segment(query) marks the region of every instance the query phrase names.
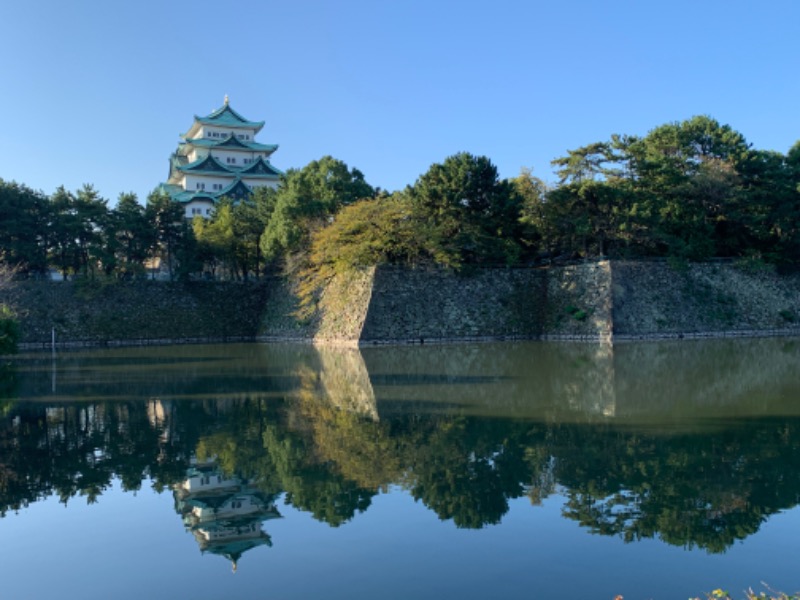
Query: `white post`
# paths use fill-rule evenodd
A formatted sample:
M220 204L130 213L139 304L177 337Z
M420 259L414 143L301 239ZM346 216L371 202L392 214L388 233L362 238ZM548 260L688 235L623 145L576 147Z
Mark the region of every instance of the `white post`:
M52 379L51 383L52 393L55 394L56 390L56 365L55 342L55 329L54 326L51 330L52 361L52 365L51 374Z

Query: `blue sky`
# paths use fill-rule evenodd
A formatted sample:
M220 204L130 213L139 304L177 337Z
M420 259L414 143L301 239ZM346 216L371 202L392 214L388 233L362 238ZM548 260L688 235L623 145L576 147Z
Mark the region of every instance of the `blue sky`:
M91 182L113 204L120 192L135 191L141 200L167 175L169 156L196 114L204 115L221 106L226 93L233 107L249 119L267 121L257 141L280 144L272 163L283 171L329 154L362 171L371 184L393 191L412 183L433 164L461 150L490 157L503 177L514 177L524 165L551 181L550 161L570 149L609 138L612 133L643 134L661 124L705 113L743 133L755 147L786 152L800 137L800 1L677 0L524 2L520 1L321 0L213 2L152 2L4 0L0 5L0 113L5 117L0 139L0 178L17 181L51 194L59 184L73 190Z

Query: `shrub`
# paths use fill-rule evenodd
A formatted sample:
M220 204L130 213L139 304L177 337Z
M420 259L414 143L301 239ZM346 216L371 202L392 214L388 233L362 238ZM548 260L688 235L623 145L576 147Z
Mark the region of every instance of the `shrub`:
M19 339L19 326L14 312L6 304L0 304L0 355L7 354L14 354L17 350Z

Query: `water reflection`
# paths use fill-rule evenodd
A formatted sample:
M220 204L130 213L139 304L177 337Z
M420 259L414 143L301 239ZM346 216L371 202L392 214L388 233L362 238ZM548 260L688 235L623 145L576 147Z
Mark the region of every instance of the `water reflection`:
M225 473L212 458L202 461L193 459L183 481L173 485L176 512L181 516L186 529L193 534L202 552L208 552L226 557L232 564L233 572L237 570L237 563L245 552L262 545L271 546L271 538L262 528L264 521L280 517L274 503L278 494L268 495L245 479Z
M399 485L440 517L462 528L479 528L501 522L512 499L527 497L534 507L556 492L566 498L562 515L592 532L632 541L657 537L670 544L720 552L757 531L769 515L795 506L800 499L800 379L797 368L800 349L796 340L741 340L671 344L587 345L524 344L358 349L250 345L142 349L68 353L57 358L57 392L51 392L49 356L27 355L17 360L0 427L0 513L4 515L54 493L65 503L77 496L94 503L117 477L125 490L137 490L148 477L158 490L173 490L176 509L202 550L227 556L234 564L247 549L271 543L262 523L278 516L276 498L333 526L340 526L369 508L376 493Z

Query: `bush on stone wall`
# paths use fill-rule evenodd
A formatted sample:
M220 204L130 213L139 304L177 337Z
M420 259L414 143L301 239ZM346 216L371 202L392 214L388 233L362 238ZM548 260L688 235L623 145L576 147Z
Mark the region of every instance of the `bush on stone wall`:
M16 353L19 340L19 325L15 314L6 304L0 304L0 355L7 354Z

